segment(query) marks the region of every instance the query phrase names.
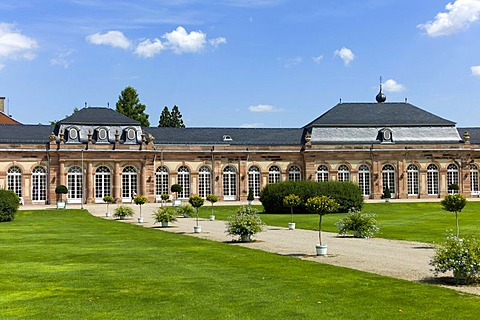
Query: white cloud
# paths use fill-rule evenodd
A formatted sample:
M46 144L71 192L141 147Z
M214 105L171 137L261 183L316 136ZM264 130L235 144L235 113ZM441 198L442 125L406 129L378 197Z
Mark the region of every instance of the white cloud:
M117 31L109 31L103 34L97 33L90 35L86 37L86 41L92 44L99 45L105 45L114 47L119 48L126 49L130 48L131 44L130 40L124 36L123 32Z
M278 112L282 110L280 109L270 105L262 104L258 104L260 105L253 105L248 108L250 112Z
M296 57L292 58L290 58L286 59L284 65L285 68L290 68L295 66L299 64L303 61L303 58L299 56Z
M343 61L346 66L352 61L355 59L355 54L349 49L345 47L343 47L343 48L334 52L335 55L340 57Z
M399 83L392 79L387 79L382 85L382 87L385 91L390 92L401 92L405 90L405 86Z
M158 54L163 50L165 49L165 47L159 39L156 38L152 41L149 39L143 41L139 43L134 52L139 56L147 58L150 58Z
M472 75L476 76L480 76L480 65L475 65L477 66L473 66L470 68L471 70Z
M168 45L174 52L178 54L185 53L194 53L199 52L203 50L206 42L206 34L200 31L194 31L187 33L185 29L181 26L171 32L163 34L163 38L167 40Z
M433 37L450 35L466 28L478 19L480 12L480 0L457 0L452 3L448 3L445 7L446 12L441 12L436 15L434 21L428 21L427 23L418 25L417 27L425 30L428 36Z
M226 44L227 42L226 38L222 37L216 37L218 38L211 39L209 40L209 44L215 48L216 48L221 44Z
M311 58L313 59L314 63L319 64L323 59L323 55L321 55L319 56Z
M34 50L38 47L36 40L27 36L23 35L19 30L17 30L13 24L4 23L0 23L0 59L24 59L31 60L35 58Z
M56 56L50 60L50 64L53 65L58 65L64 67L65 69L68 68L73 61L70 57L75 51L72 49L67 49L69 50L65 50L57 52Z
M238 126L241 128L260 128L264 127L264 124L262 123L245 123Z

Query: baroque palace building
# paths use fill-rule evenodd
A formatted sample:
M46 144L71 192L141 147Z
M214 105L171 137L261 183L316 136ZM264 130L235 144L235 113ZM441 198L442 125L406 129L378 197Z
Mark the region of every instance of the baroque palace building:
M0 125L0 188L15 190L25 203L46 204L55 202L55 186L62 184L68 187L67 202L72 203L101 203L104 196L111 195L120 202L130 202L134 194L144 195L152 202L160 201L160 194L170 194L170 185L178 183L184 187L178 198L185 199L194 194L204 197L211 193L218 194L223 201L245 200L250 187L257 198L262 188L268 184L286 180L339 181L351 181L359 185L366 199L379 199L387 186L395 198L439 198L450 192L448 185L458 184L460 193L468 197L479 196L480 128L457 128L454 122L442 118L408 103L386 103L381 89L374 103L340 103L302 128L179 128L141 127L139 123L109 108L92 107L82 109L54 125L22 125L15 121ZM3 99L0 98L0 115L4 116Z

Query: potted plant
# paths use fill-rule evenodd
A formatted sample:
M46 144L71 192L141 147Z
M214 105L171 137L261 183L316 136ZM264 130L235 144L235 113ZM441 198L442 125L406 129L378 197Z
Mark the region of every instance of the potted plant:
M348 212L345 218L341 219L334 224L337 226L339 234L345 236L347 233L352 232L355 238L368 238L372 237L375 233L379 231L378 224L375 218L377 214L371 213L362 213L361 211L352 209Z
M190 197L188 201L195 209L196 213L196 226L194 226L194 232L196 233L200 233L201 231L201 226L198 225L199 218L198 215L198 210L204 203L204 199L201 197L197 195L194 195Z
M103 201L107 204L106 217L109 217L110 216L109 209L109 204L113 203L116 200L111 196L104 196L103 199Z
M448 190L450 194L453 194L458 193L459 189L460 189L458 184L454 183L449 185L448 186Z
M121 205L115 209L114 217L118 217L120 220L124 220L128 217L130 217L134 215L134 210L130 207L125 205Z
M219 198L217 195L213 194L209 194L208 196L207 194L206 200L210 202L211 204L211 215L209 217L210 221L214 221L215 219L214 211L213 207L214 203L218 202Z
M264 224L260 217L257 213L256 209L249 206L242 206L235 214L228 217L227 222L227 228L226 232L230 235L235 236L239 236L241 242L249 242L252 240L252 236L257 233L262 231Z
M176 206L180 206L181 204L181 200L178 199L178 194L180 191L181 193L183 189L182 185L178 184L173 184L171 187L171 192L175 193L175 200L173 201L173 205Z
M165 202L169 199L169 195L167 194L161 194L161 205L163 208L164 202Z
M140 206L140 213L138 219L138 223L143 223L142 211L141 209L143 204L147 203L148 199L145 196L139 195L134 198L134 202L135 204Z
M387 186L384 191L383 196L382 196L385 201L385 202L389 202L391 197L391 192Z
M177 211L179 215L184 216L182 217L187 218L193 215L195 211L193 207L189 204L184 204L186 205L181 205L177 207L176 208Z
M67 202L63 201L63 194L68 194L68 190L66 186L64 185L57 185L56 189L55 187L55 192L57 196L57 209L67 208L66 207L66 203Z
M154 212L155 223L160 222L162 227L168 227L169 222L173 222L177 220L177 211L175 207L169 206L165 206L167 207L162 207L158 209L158 210Z
M466 198L462 195L457 193L457 194L450 195L446 195L442 201L440 202L444 210L451 212L454 212L456 217L456 236L458 239L459 235L459 228L458 213L462 211L462 210L465 206L467 202Z
M252 204L254 200L254 195L252 187L251 189L250 187L248 193L247 197L248 205L252 205Z
M314 213L319 215L319 225L318 229L319 239L319 243L316 248L317 255L323 256L327 256L327 245L323 245L322 240L322 232L321 234L322 226L322 217L326 214L335 212L339 208L339 204L333 199L327 196L316 196L311 198L307 199L306 208L309 212Z
M294 194L288 194L283 200L283 204L285 207L289 207L291 211L291 221L292 222L288 223L289 230L294 230L295 228L295 224L293 221L293 208L300 205L301 204L301 200L300 197Z

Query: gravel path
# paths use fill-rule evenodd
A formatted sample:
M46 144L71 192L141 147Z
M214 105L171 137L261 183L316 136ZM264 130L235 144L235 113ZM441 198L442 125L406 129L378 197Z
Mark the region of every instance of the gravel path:
M133 206L137 215L123 222L136 224L146 227L157 227L159 230L193 236L219 242L229 242L235 245L291 256L295 256L306 260L335 265L411 281L421 282L440 283L439 278L433 278L433 274L428 263L434 252L434 248L429 244L417 242L389 240L380 238L364 239L359 239L348 237L339 237L334 233L322 232L323 242L328 244L328 255L324 257L315 256L315 246L318 242L318 232L298 229L294 230L279 227L267 226L264 231L256 235L253 242L248 243L232 242L233 238L225 233L226 226L225 221L212 221L200 219L199 224L202 228L202 233L193 233L195 218L180 218L168 228L159 228L159 224L153 225L154 220L151 214L154 208L158 208L158 204L147 204L142 206L144 223L138 224L137 220L138 214L138 206ZM105 217L105 205L84 205L92 215L109 219L113 219ZM461 291L480 295L480 286L459 286L449 285L445 287Z

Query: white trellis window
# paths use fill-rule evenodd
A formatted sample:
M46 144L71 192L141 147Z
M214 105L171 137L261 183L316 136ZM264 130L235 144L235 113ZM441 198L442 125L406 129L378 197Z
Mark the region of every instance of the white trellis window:
M413 164L410 164L407 168L407 189L408 195L418 195L419 193L419 171L417 166Z
M94 178L95 184L95 202L99 202L99 203L103 202L103 197L107 196L111 196L111 172L109 168L105 166L101 166L96 169L96 170Z
M182 191L178 193L178 198L181 199L188 199L190 195L190 172L187 166L181 166L178 170L178 184L182 186Z
M328 167L324 165L320 165L317 169L317 181L319 182L328 181L329 179L329 172Z
M278 166L271 166L269 170L268 181L269 184L280 182L280 170Z
M248 177L248 188L253 190L253 194L256 199L260 196L260 169L256 166L252 166L249 168Z
M32 202L42 202L46 201L46 184L47 180L46 176L46 172L45 168L38 166L33 169L32 174Z
M165 166L159 166L156 171L155 178L155 192L156 198L157 200L161 200L161 195L164 194L169 194L169 177L168 168Z
M358 179L359 185L362 191L362 195L366 196L370 195L370 170L368 166L366 165L362 165L359 167L358 174Z
M459 171L457 165L453 164L449 164L447 168L447 187L451 186L452 184L456 184L458 187L459 181ZM448 193L452 194L457 193L458 193L458 190L448 189Z
M439 176L438 167L434 164L430 164L427 168L427 191L428 195L438 195L439 193Z
M237 190L237 173L235 167L231 166L228 166L224 168L223 173L223 190L224 200L236 200Z
M340 165L338 169L337 177L340 182L346 181L350 181L350 171L347 165Z
M383 191L384 193L387 187L390 190L392 198L395 197L396 188L395 187L395 169L392 164L387 164L383 166L382 171L382 177Z
M7 172L7 189L10 190L14 191L17 195L18 197L22 197L22 173L21 169L16 166L12 166L14 167L9 168Z
M479 180L479 171L477 166L473 164L471 164L470 167L470 184L471 194L473 195L477 195L480 193Z
M121 180L122 184L121 186L122 202L132 202L133 198L138 194L138 176L136 168L132 166L127 166L122 170Z
M288 180L291 181L300 181L301 179L301 171L299 167L294 165L289 168L288 176Z
M199 196L205 198L211 193L211 171L209 167L207 166L202 166L199 170Z
M67 184L68 192L67 201L70 203L81 203L83 194L83 182L82 184L83 179L82 168L77 166L73 166L69 168L67 175Z

